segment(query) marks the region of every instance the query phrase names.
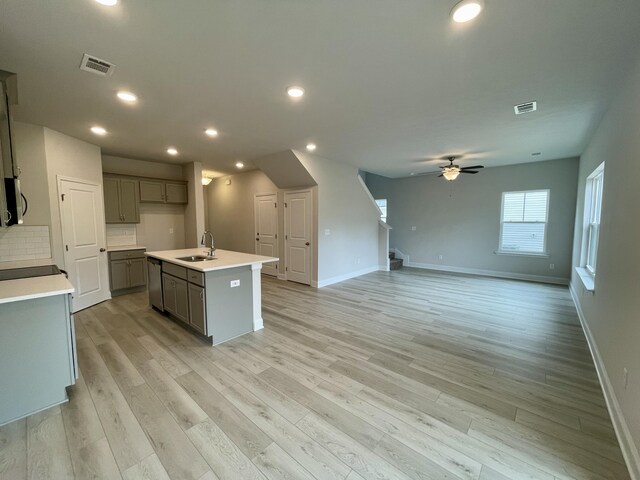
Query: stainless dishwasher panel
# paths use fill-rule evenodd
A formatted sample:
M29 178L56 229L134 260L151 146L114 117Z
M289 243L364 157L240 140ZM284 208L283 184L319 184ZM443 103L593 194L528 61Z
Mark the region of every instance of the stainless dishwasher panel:
M149 303L160 311L164 311L162 284L162 263L160 260L150 257L147 258L148 280L148 287Z

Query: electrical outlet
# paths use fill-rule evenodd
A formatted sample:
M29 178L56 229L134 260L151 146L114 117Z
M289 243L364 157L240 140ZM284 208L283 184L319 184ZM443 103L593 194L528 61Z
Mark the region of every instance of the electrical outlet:
M414 231L418 230L417 229L417 227L415 226L411 226L411 230Z
M626 391L626 389L628 385L628 370L627 368L623 368L623 387Z
M443 256L441 253L438 257L438 258L441 262L443 260Z
M331 230L329 229L325 229L324 231L324 235L326 236L330 236L331 234Z
M171 227L169 229L169 234L173 234L174 233L174 229L175 228Z
M232 288L239 287L240 285L240 280L232 280L234 281L230 281L230 287Z
M555 264L551 263L549 266L549 268L550 270L554 270L555 268Z

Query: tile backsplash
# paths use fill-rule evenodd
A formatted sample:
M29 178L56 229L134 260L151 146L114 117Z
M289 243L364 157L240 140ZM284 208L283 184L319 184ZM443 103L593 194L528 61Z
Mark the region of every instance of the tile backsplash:
M107 246L111 247L118 246L137 245L136 224L119 224L117 225L106 225L106 232Z
M8 262L37 259L44 259L51 258L51 252L49 226L24 226L16 225L0 231L0 262Z

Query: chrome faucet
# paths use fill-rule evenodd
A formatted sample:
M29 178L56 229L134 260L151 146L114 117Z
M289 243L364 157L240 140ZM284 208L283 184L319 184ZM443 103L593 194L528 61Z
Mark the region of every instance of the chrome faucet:
M215 256L215 250L213 234L209 231L205 231L201 239L201 245L207 246L206 245L205 239L207 235L210 237L210 245L208 255L212 257Z

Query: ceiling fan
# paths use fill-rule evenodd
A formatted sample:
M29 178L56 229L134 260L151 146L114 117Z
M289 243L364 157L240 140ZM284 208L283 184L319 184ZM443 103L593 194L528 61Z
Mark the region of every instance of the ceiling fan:
M444 177L448 181L452 181L456 179L460 173L477 174L479 169L485 168L481 165L466 167L461 168L453 163L456 159L456 156L451 156L446 159L451 163L446 166L440 166L442 173L437 177Z

